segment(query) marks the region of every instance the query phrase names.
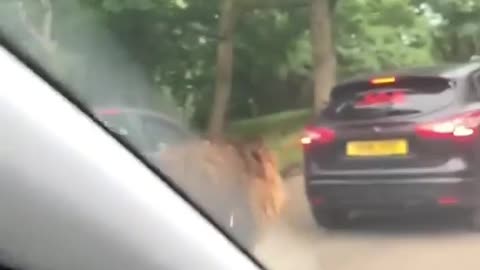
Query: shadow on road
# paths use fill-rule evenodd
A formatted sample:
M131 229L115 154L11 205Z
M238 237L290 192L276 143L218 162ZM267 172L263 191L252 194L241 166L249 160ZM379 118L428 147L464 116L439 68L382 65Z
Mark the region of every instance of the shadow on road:
M480 244L480 233L473 232L468 229L465 216L459 213L427 214L408 215L403 213L391 212L389 216L364 216L354 219L347 228L340 230L325 230L317 226L312 218L304 193L302 177L295 177L286 182L286 187L289 195L287 207L284 217L279 223L269 229L259 243L255 252L258 257L269 269L282 270L300 269L305 270L367 270L444 269L458 269L461 262L461 269L480 269L480 262L478 255Z
M423 234L428 235L455 234L461 233L466 234L477 234L469 229L467 219L465 212L454 211L429 213L430 212L418 213L412 213L393 211L379 215L364 215L353 219L346 228L327 231L326 234L338 233L355 235L356 234L361 235L396 236L415 235L419 236ZM289 192L289 208L285 220L293 229L303 231L323 231L322 228L317 227L311 215L304 193L303 179L301 176L292 178L287 184L287 188Z
M475 233L468 227L467 218L464 213L428 213L418 214L396 213L392 213L387 216L364 216L353 219L347 227L330 232L340 232L346 234L377 235L381 236L386 234L390 236L421 235L450 234L463 233Z

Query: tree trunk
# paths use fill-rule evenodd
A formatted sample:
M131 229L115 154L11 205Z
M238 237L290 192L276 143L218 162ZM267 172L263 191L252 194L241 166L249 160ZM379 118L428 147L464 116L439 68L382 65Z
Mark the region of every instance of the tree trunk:
M313 71L314 91L314 111L317 115L328 101L331 88L334 86L336 74L336 61L332 31L332 19L333 7L330 7L329 0L312 0L311 27L311 36L313 59L314 67Z
M222 0L219 23L219 41L217 49L216 78L214 101L210 117L208 132L209 138L213 140L218 140L222 138L224 129L226 116L232 85L233 61L233 38L236 19L235 8L235 0Z

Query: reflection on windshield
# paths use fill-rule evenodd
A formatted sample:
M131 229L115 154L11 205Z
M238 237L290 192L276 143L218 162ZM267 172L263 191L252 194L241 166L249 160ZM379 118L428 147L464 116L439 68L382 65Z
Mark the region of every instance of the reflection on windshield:
M471 103L479 98L478 62L472 56L480 53L480 2L468 0L450 1L308 0L304 1L190 0L135 1L109 0L58 1L54 0L2 0L0 4L0 32L18 49L30 56L90 109L97 118L113 132L127 139L135 149L174 180L223 227L271 269L456 269L460 260L473 269L480 267L476 259L477 237L454 229L453 223L480 225L480 212L477 208L476 179L478 112ZM355 91L336 92L335 85L358 74L381 74L358 77L359 92L381 85L387 89L403 89L399 82L410 79L408 89L397 99L364 102L359 105ZM389 217L401 213L413 214L384 223L368 216L378 210ZM429 216L433 212L442 212L439 219ZM446 62L459 62L454 65L439 64Z

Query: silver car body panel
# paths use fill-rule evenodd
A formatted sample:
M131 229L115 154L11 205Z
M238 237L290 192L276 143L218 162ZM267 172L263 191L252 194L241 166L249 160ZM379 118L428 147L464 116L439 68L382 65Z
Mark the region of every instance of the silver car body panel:
M7 51L0 47L0 162L0 260L17 266L22 269L49 270L104 270L133 269L138 270L189 269L259 269L242 253L185 201L174 192L138 159L43 80L26 67Z

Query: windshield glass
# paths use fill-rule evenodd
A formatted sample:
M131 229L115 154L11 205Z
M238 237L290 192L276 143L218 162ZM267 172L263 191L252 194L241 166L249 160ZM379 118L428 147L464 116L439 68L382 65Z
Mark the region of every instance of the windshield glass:
M475 55L480 54L480 1L396 0L204 0L0 0L0 36L57 81L113 133L124 138L139 154L165 174L244 247L270 269L479 269L477 252L480 241L472 229L480 229L480 175L478 169L480 134L479 124L480 63ZM401 85L402 78L417 78Z

